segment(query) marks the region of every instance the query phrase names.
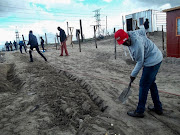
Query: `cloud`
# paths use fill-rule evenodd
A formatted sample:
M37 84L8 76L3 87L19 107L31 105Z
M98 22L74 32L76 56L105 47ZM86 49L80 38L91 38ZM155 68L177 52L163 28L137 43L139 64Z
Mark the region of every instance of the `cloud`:
M0 44L0 45L4 45L5 43L5 41L13 41L14 39L15 31L13 32L9 29L1 29L0 27L0 35L1 39L3 39L2 43L1 41Z
M104 0L102 1L108 2L108 3L112 1L113 0Z
M180 6L180 0L136 0L142 3L147 6L153 6L157 7L168 4L172 7Z
M165 4L159 7L160 10L168 9L172 7L171 4L167 3L168 4Z
M29 2L31 2L35 3L48 5L51 4L70 4L71 2L71 0L29 0Z

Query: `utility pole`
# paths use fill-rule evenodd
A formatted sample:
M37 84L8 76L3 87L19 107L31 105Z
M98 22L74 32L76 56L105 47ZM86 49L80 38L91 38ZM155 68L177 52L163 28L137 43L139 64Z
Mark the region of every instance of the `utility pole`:
M98 37L100 34L100 25L101 27L100 20L101 22L100 17L100 9L98 9L92 12L95 12L95 16L94 16L96 20L96 23L98 31Z

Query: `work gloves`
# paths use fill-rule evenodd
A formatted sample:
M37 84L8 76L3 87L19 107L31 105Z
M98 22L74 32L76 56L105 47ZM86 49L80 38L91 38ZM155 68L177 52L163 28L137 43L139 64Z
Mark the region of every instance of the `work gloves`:
M130 76L131 83L132 82L134 81L136 77L134 77Z

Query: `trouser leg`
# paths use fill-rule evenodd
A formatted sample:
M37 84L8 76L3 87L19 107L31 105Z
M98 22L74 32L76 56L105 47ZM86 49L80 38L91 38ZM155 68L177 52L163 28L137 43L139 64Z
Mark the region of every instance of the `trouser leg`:
M44 43L42 46L43 52L44 50Z
M154 105L155 109L161 111L162 109L162 105L159 98L159 94L156 83L155 82L151 85L150 89L151 95Z
M20 46L20 51L22 54L22 46Z
M69 55L67 50L66 41L64 41L64 46L65 52L67 56Z
M33 48L30 47L29 53L30 57L30 61L32 62L33 61L32 52Z
M64 44L62 41L61 46L61 56L63 56L63 52Z
M46 57L39 51L39 47L36 47L36 51L43 57L45 61L47 61Z
M24 44L24 49L27 54L26 46Z
M153 89L155 89L156 84L155 86L154 82L155 84L155 79L159 69L161 63L160 63L156 65L151 67L144 67L143 70L142 76L140 81L139 90L139 100L138 105L136 111L139 113L144 113L145 109L146 99L147 101L148 92L150 88ZM154 98L158 99L157 98L159 99L159 97L157 97L157 94L152 95L155 96L152 98L156 99Z

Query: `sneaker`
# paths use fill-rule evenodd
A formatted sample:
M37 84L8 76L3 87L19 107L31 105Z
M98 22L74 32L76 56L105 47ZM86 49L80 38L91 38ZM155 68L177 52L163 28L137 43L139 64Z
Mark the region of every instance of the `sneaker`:
M28 61L31 62L33 62L33 60Z
M148 108L149 111L152 111L159 115L162 115L163 113L163 111L161 110L157 110L153 107L155 106L149 105Z
M143 118L144 116L144 114L142 113L138 113L135 111L128 111L127 114L132 117L134 117Z
M62 56L64 55L60 55L58 56Z

